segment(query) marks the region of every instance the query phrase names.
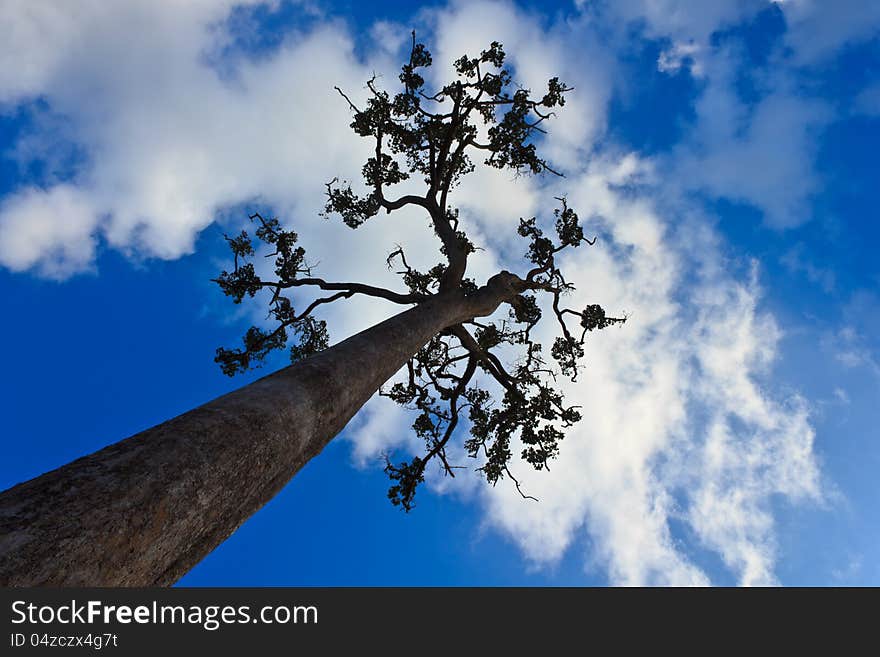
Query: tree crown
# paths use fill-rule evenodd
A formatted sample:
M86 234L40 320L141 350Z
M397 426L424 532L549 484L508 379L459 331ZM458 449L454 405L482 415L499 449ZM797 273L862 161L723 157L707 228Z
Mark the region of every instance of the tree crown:
M386 458L390 500L408 511L432 459L451 477L457 468L447 459L447 447L465 411L471 435L463 444L468 455L483 460L479 469L493 486L506 475L526 498L509 469L514 440L521 442L520 458L542 471L558 453L564 431L582 418L576 407L568 405L554 385L558 371L575 381L587 333L624 322L626 318L609 317L598 304L579 309L565 307L564 298L573 288L557 265L560 252L596 242L586 237L576 212L560 197L548 232L535 217L519 220L517 232L526 242L527 267L522 276L503 270L481 285L465 276L468 260L477 248L461 228L457 209L449 205L450 191L475 168L474 157L481 157L484 165L521 173L562 175L538 154L536 139L572 89L554 76L541 97L513 84L501 43L493 42L476 57L463 56L454 62L456 79L436 90L427 90L423 71L432 64L431 55L413 36L410 54L399 75L402 88L394 95L378 87L375 76L367 82L369 97L360 108L341 89L336 89L352 111L351 129L376 145L361 172L369 192L358 196L348 182L335 179L326 184L325 216L337 216L353 230L379 214L414 205L428 213L444 260L424 273L411 267L402 248L398 247L387 256L388 267L396 268L406 289L405 293L361 283L337 283L313 276L295 231L285 229L278 219L252 214L256 237L275 259L274 278L258 276L253 264L254 242L246 231L227 239L234 257L234 267L214 280L236 304L264 289L270 293L269 312L278 325L271 331L254 326L247 330L240 349L219 348L215 359L229 376L260 364L268 354L289 344L293 363L329 346L327 324L314 316L321 305L360 294L406 305L421 304L438 295L460 298L471 310L469 320L444 328L407 362L405 380L379 392L416 412L413 430L426 444L425 454L397 464ZM547 295L559 332L549 352L556 366L549 364L531 332L543 317L537 295ZM304 285L331 293L296 311L289 294ZM424 193L389 197L388 190L415 175L424 179ZM502 350L519 354L507 366L498 354ZM507 317L491 320L499 306L507 306Z

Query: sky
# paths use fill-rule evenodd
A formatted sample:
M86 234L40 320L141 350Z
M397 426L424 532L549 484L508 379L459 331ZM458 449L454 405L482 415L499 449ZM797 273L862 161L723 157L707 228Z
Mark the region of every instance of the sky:
M384 258L399 243L415 262L436 262L435 239L416 212L377 217L356 231L319 216L325 183L335 176L357 176L370 146L348 129L349 113L334 84L361 100L371 75L392 89L413 28L435 57L430 83L442 81L456 58L502 41L518 83L537 90L556 74L574 89L540 146L565 178L522 177L480 168L453 193L464 225L480 246L471 268L480 281L504 267L525 267L515 229L519 217L548 217L561 193L599 240L563 262L578 302L599 303L630 321L589 338L585 371L565 393L583 407L584 419L567 435L550 473L514 469L534 503L503 482L492 488L469 469L453 480L432 472L408 515L388 504L382 453L405 455L418 448L406 412L377 397L274 499L180 581L187 586L354 585L880 585L880 495L875 476L880 468L880 267L877 263L880 129L880 2L782 0L379 3L204 0L0 1L0 291L6 376L0 384L3 423L0 489L12 486L181 413L284 365L283 356L257 371L230 380L212 360L216 347L236 345L246 327L266 316L261 304L232 306L210 279L230 263L223 235L241 230L253 210L272 213L297 230L320 275L399 287ZM325 313L335 342L393 314L395 306L353 299Z

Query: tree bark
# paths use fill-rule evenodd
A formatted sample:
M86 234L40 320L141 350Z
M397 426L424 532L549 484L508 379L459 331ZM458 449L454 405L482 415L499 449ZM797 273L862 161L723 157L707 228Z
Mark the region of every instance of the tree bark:
M168 421L15 487L0 494L0 586L136 586L173 584L283 488L296 472L334 438L377 389L437 332L498 305L498 300L476 308L463 297L445 294L407 310L324 351Z

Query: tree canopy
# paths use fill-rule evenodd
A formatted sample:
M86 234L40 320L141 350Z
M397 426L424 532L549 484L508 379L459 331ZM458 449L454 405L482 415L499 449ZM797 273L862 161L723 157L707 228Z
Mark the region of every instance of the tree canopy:
M404 292L355 282L332 282L315 276L296 232L285 228L278 218L252 214L257 244L246 231L227 239L235 260L232 271L223 271L215 281L235 303L268 290L270 317L278 324L271 330L251 326L238 349L219 348L215 359L229 376L258 365L273 351L288 347L294 363L329 346L328 325L314 314L322 305L361 294L403 305L417 305L439 295L460 299L467 319L449 324L408 361L404 379L379 392L416 413L412 428L425 444L425 453L400 463L386 458L390 501L406 510L413 509L416 492L432 460L450 477L460 465L450 462L446 451L462 418L466 418L470 436L463 442L466 453L480 462L478 469L492 486L506 476L526 498L509 468L517 438L521 446L519 456L538 470L547 470L567 429L582 419L577 406L569 405L556 385L557 376L577 377L588 333L625 321L626 317L611 317L597 304L575 309L564 304L572 288L558 265L560 252L596 242L587 238L578 216L563 197L550 218L522 218L512 224L526 246L521 274L502 270L482 284L466 276L468 261L477 248L460 225L458 210L450 204L450 193L481 161L483 165L520 173L561 175L539 154L540 136L571 88L554 76L541 95L516 85L506 64L504 48L496 41L474 58L465 55L454 62L455 79L437 89L428 89L423 75L432 62L431 54L413 35L411 52L399 75L401 88L394 94L379 87L376 76L369 80L366 104L358 107L341 88L335 88L352 111L351 129L376 145L361 171L367 192L358 194L346 180L334 179L326 184L325 216L337 216L353 230L380 215L411 206L422 209L429 218L443 259L425 272L412 268L401 246L387 254L387 264L401 276ZM550 311L559 329L548 358L532 333L542 318L542 306ZM252 263L256 251L267 248L274 261L274 277L259 276ZM290 294L304 286L328 292L298 310ZM412 177L424 180L424 193L391 196L392 187Z

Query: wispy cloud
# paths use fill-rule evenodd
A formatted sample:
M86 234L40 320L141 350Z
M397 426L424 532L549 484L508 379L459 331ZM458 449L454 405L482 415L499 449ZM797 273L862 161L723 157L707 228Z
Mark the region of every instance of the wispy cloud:
M836 285L836 276L833 269L820 266L813 262L805 252L804 243L797 243L782 255L780 261L791 273L802 274L812 283L817 284L824 292L832 292Z

